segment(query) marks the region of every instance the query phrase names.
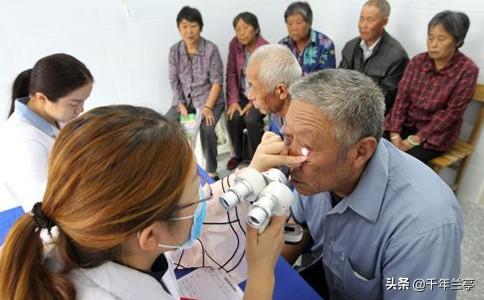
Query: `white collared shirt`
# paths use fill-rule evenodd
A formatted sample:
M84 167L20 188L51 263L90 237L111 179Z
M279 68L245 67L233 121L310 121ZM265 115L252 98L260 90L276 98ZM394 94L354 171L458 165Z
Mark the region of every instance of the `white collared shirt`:
M365 62L372 54L374 49L381 39L381 35L370 47L367 46L364 40L361 40L360 44L360 48L363 50L363 54L364 60Z
M24 211L30 211L35 202L42 201L47 178L47 167L49 155L59 130L28 108L27 104L28 98L16 100L14 112L7 121L0 125L0 139L2 143L0 150L0 211L4 211L21 205Z

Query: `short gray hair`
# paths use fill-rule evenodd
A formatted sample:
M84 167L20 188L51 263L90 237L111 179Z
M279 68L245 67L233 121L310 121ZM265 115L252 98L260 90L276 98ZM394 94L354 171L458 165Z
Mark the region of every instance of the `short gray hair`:
M259 63L257 77L262 83L267 91L271 92L276 88L278 84L286 84L288 87L300 79L302 75L302 71L297 60L288 48L285 46L277 44L269 44L257 48L251 55L248 64Z
M374 137L378 142L382 136L385 107L385 103L383 94L379 87L368 77L357 71L341 69L327 69L308 75L290 87L290 92L294 100L304 101L317 106L324 115L334 122L334 133L336 141L342 146L342 157L345 157L346 153L350 146L362 138L367 137Z
M456 48L460 48L464 43L465 38L468 30L470 26L470 22L469 18L465 13L447 10L437 13L431 20L428 25L428 34L436 25L441 24L445 30L453 37L455 44Z
M307 23L311 25L313 20L313 15L312 10L310 6L307 2L297 1L299 2L294 2L289 5L286 10L284 14L284 18L287 23L287 21L288 17L293 15L296 14L300 14Z
M389 17L391 11L390 4L385 0L369 0L362 6L374 6L378 8L383 17Z

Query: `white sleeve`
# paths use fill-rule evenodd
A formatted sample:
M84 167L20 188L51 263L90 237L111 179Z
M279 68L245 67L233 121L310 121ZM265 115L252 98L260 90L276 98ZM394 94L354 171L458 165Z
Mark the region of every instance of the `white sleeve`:
M48 149L38 141L30 139L31 140L24 140L20 143L16 144L12 150L10 157L7 161L9 173L6 179L6 184L18 202L26 212L30 211L34 204L42 200L45 189L47 178L47 168L49 153Z

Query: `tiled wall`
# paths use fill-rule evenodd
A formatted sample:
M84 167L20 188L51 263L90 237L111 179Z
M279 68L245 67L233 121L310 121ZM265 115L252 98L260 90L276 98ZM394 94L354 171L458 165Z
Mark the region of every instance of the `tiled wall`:
M286 34L283 13L289 1L263 0L225 1L221 0L201 1L126 0L86 0L82 1L50 0L0 0L0 99L0 121L6 118L10 95L10 85L16 74L32 65L40 57L57 52L66 52L79 58L90 68L96 79L96 85L86 108L107 104L124 103L148 106L163 112L168 109L171 99L167 73L167 59L169 47L179 39L175 21L176 14L183 5L188 4L200 9L206 22L202 35L219 45L222 56L226 61L228 43L233 35L232 18L241 11L251 11L259 17L262 33L270 42L276 42ZM480 0L392 0L392 14L387 28L390 33L400 40L411 56L425 50L426 26L431 17L437 12L446 9L462 10L468 13L472 22L463 51L474 59L480 67L484 69L484 53L482 49L484 42L484 3ZM328 0L324 1L309 1L314 11L313 27L332 37L336 45L337 59L345 42L358 34L356 24L363 1L345 0ZM475 201L484 184L484 133L481 133L480 142L465 175L460 195L461 199ZM478 81L484 83L484 76L482 71ZM466 127L471 123L466 117Z

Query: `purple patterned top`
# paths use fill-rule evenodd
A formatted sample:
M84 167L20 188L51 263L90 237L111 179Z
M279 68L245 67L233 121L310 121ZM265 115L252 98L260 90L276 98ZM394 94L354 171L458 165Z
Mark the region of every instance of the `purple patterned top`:
M182 103L187 104L192 101L196 109L202 109L206 102L213 84L219 84L223 87L223 66L220 54L217 46L213 43L201 37L198 48L198 53L191 56L188 55L183 41L179 41L170 48L169 59L169 78L170 84L173 94L172 107ZM223 93L221 93L216 103L224 102Z

